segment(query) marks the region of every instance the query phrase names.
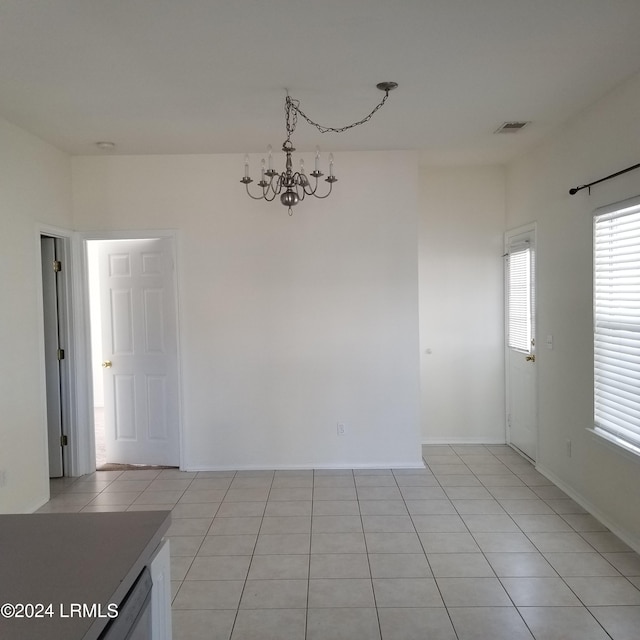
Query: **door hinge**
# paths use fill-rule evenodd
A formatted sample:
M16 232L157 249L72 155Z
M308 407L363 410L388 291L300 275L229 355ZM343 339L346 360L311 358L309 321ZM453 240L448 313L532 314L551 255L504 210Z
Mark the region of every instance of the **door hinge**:
M55 273L62 271L62 265L61 261L57 260L54 260L53 263L53 269Z
M58 361L64 360L65 358L65 353L64 349L58 349L57 352L57 357Z
M67 435L62 435L60 438L60 446L67 446L68 444L68 439Z

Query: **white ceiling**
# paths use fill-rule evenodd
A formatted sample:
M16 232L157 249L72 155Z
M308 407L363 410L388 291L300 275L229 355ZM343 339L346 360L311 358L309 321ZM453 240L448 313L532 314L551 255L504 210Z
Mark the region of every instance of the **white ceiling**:
M640 0L134 0L0 0L0 114L71 154L98 154L95 141L110 140L121 154L260 152L271 142L276 149L285 138L284 107L285 87L310 117L323 124L339 127L362 118L382 97L375 84L392 79L401 85L369 123L342 134L321 134L300 119L293 141L298 149L356 150L417 149L427 161L444 163L503 162L531 147L547 134L640 69ZM507 120L531 120L532 124L518 134L493 135L494 129Z

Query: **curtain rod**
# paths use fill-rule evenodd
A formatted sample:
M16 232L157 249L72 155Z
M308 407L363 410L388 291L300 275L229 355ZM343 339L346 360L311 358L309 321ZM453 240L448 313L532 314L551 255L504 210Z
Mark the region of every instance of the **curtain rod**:
M596 181L577 187L569 189L569 194L573 195L583 189L588 188L590 194L590 188L593 186L602 182L634 170L640 168L640 163L639 163L617 172Z

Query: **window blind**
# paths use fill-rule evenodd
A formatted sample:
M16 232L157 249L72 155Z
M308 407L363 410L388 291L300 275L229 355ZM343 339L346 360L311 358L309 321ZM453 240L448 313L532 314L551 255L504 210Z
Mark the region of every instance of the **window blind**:
M640 205L630 206L594 216L594 417L595 427L615 441L640 454Z
M531 349L532 329L532 301L531 297L533 272L532 265L532 253L529 243L525 242L509 247L508 264L508 314L507 323L508 347L529 353Z

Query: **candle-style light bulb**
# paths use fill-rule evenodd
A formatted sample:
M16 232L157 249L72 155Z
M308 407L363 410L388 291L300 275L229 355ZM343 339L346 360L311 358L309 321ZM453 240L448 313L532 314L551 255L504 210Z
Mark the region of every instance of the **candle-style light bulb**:
M331 152L329 155L329 176L332 177L334 176L333 171L333 166L334 160L333 155Z
M244 177L247 178L249 177L249 155L245 153L244 162L244 168L245 174L244 172Z
M272 145L269 145L267 150L268 152L268 170L271 171L272 169L272 159L273 161L272 152Z
M264 180L265 172L265 160L264 157L261 161L261 176L262 180Z
M319 146L316 146L315 161L315 171L318 172L319 170L320 154L320 150Z
M304 175L305 171L304 159L302 157L300 160L300 173Z

